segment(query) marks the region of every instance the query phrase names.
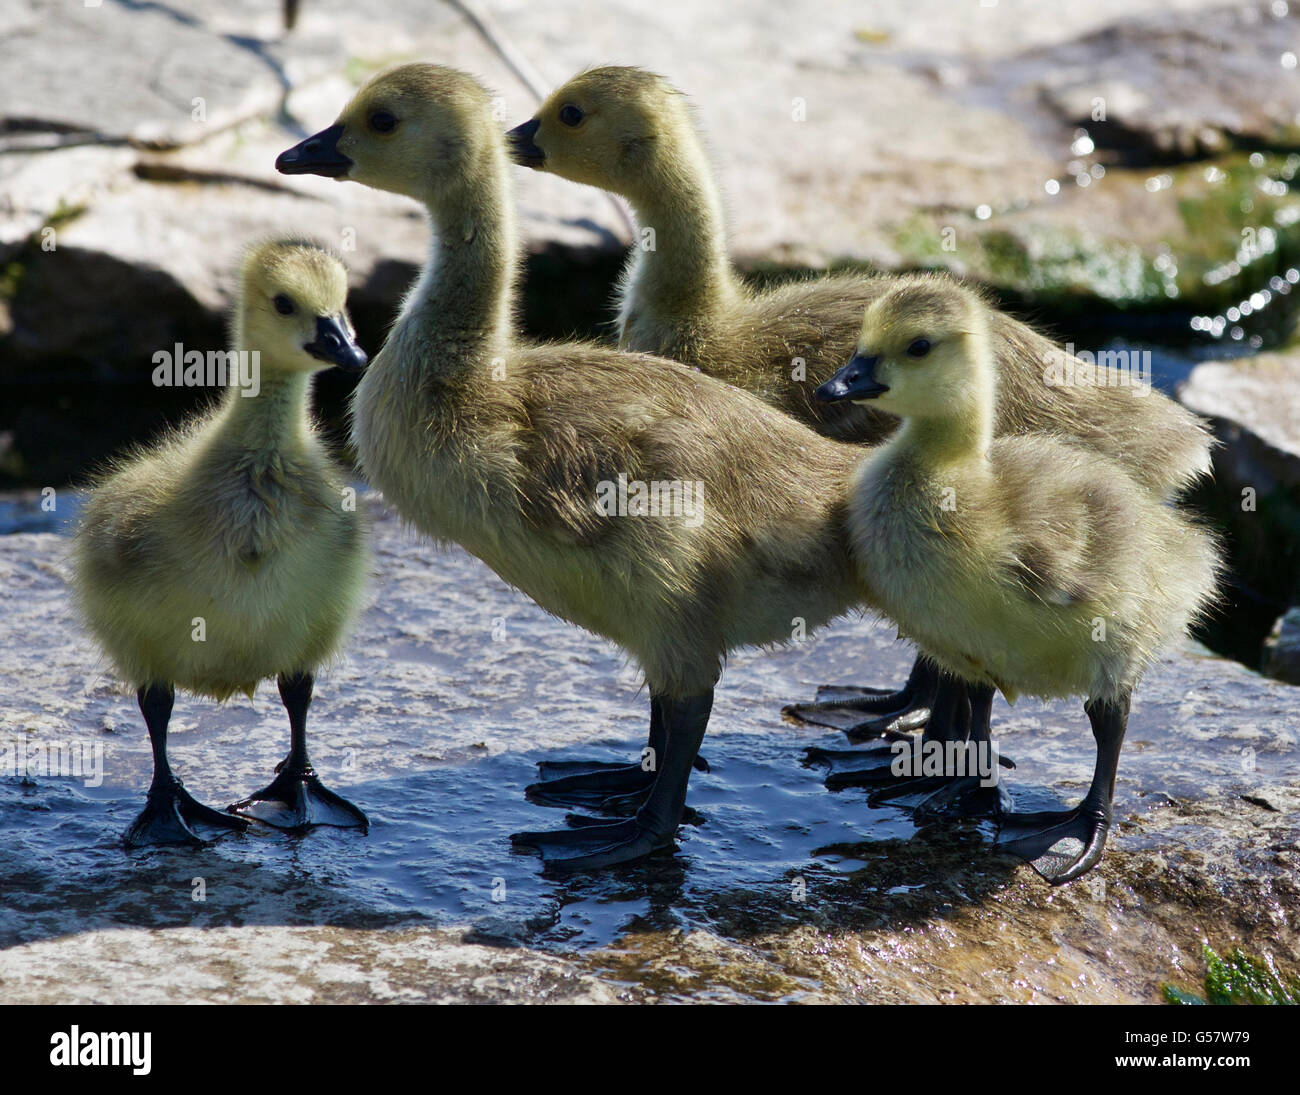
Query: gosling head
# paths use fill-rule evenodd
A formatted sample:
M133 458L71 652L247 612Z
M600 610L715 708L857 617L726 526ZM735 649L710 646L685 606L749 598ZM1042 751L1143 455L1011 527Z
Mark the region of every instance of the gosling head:
M635 67L604 66L581 73L549 96L533 118L507 133L512 157L517 164L558 174L573 181L593 185L634 198L640 188L650 184L645 168L656 154L672 154L678 134L694 132L685 97L660 76Z
M503 140L492 121L491 96L471 75L433 64L406 64L374 77L358 90L332 125L282 153L276 160L276 170L286 174L312 174L355 182L427 202L450 187L474 185L481 176L481 164L495 156L504 157Z
M847 400L857 403L871 401L898 417L948 416L963 410L987 388L985 304L975 292L944 278L924 277L905 279L867 307L855 353L848 363L815 391L818 399L827 402Z
M347 276L342 262L312 243L286 240L257 244L246 253L242 269L239 323L244 344L260 351L265 364L284 371L314 372L333 365L354 372L362 370L368 359L356 342L346 310Z

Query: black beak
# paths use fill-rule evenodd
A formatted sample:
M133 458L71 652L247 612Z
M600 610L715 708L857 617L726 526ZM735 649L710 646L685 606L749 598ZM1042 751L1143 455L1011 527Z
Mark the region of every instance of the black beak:
M859 400L874 398L888 391L888 386L879 383L874 375L879 359L878 355L865 356L856 353L851 360L816 390L815 395L818 400L832 402L848 399Z
M512 158L516 164L536 169L543 168L545 161L545 153L532 142L541 124L537 119L531 119L506 133Z
M276 169L283 174L314 174L334 178L344 178L354 162L338 151L337 144L344 131L344 127L337 123L306 139L279 155L275 162Z
M305 350L317 359L339 367L349 372L360 372L367 363L367 354L356 344L340 316L318 316L316 323L316 338L304 346Z

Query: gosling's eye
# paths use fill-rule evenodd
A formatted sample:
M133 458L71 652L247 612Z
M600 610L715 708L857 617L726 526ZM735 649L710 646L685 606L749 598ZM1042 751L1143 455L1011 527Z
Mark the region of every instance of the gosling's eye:
M380 110L371 114L368 119L368 124L371 129L377 132L386 133L393 131L398 123L397 119L391 112Z
M576 127L584 120L585 116L584 112L578 107L572 104L566 104L561 109L559 113L559 119L565 125L571 127Z
M928 339L920 338L910 343L905 352L913 358L921 358L925 356L930 352L931 344Z
M279 314L287 316L293 314L295 310L294 302L285 294L279 294L274 297L273 302L275 309Z

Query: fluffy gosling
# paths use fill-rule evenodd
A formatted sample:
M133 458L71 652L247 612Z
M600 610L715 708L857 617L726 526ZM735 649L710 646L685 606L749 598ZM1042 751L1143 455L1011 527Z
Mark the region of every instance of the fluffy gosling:
M154 843L201 843L195 823L242 829L250 816L281 828L320 823L365 827L365 814L321 785L308 760L304 730L315 670L337 653L361 600L368 567L363 524L341 469L332 462L308 415L311 377L331 365L357 372L366 364L345 312L346 273L340 261L307 242L279 241L254 246L244 259L233 329L233 351L253 354L259 389L231 386L218 406L158 442L120 460L92 490L75 542L75 591L88 626L122 678L134 685L153 748L154 771L147 804L123 836L128 847ZM221 701L274 675L291 724L291 750L271 785L221 813L197 802L173 773L167 754L167 731L176 687Z
M943 277L906 278L866 309L855 356L817 392L823 400L871 400L903 420L899 433L860 465L851 486L849 533L862 576L877 602L937 665L968 684L975 736L985 739L993 688L1013 701L1020 692L1045 697L1082 695L1098 749L1092 785L1080 805L1068 812L1005 816L998 841L1056 885L1078 877L1100 862L1111 821L1114 784L1132 690L1159 649L1186 629L1213 599L1219 562L1214 542L1201 528L1135 481L1123 465L1078 444L1045 435L994 438L993 415L997 379L990 342L990 308L973 292Z

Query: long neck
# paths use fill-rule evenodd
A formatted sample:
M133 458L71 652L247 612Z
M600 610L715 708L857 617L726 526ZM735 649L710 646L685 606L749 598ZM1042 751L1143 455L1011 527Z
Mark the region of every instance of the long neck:
M491 150L478 176L450 194L438 194L426 203L434 234L432 254L409 297L393 337L417 335L426 346L435 347L437 352L396 355L400 361L424 374L458 374L506 351L512 332L518 259L513 205L504 155Z
M706 157L692 129L684 128L679 142L655 150L651 168L646 174L647 186L627 195L633 206L640 231L629 264L628 293L659 311L670 310L673 315L682 316L726 307L739 294L739 284L727 256L722 203Z
M243 323L237 321L233 341L236 352L248 352L251 360L257 362L256 385L228 387L219 413L218 436L245 451L266 453L296 451L306 444L311 434L310 393L312 373L299 371L279 371L261 353L256 359L251 356L257 349L244 334Z

